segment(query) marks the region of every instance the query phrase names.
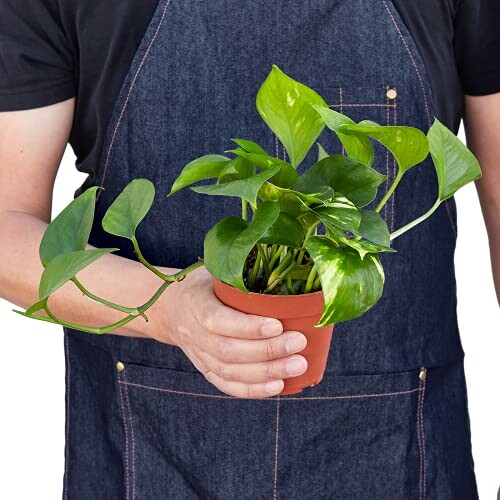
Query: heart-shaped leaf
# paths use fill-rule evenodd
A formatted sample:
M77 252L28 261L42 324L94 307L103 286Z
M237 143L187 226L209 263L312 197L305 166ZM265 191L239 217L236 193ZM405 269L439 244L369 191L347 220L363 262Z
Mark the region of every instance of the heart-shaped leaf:
M362 260L364 259L367 254L380 253L387 252L392 253L397 252L393 248L369 241L358 237L354 238L349 236L342 231L338 230L335 226L329 224L327 219L324 223L331 235L331 237L341 245L345 247L349 247L357 252Z
M258 144L253 141L244 139L232 139L233 143L234 142L247 152L249 153L253 153L261 155L267 155L267 152Z
M349 135L341 132L340 125L355 125L354 121L348 117L332 109L319 106L314 106L314 108L320 115L329 129L334 131L344 146L348 156L368 166L372 166L374 157L374 153L372 145L369 139L363 135Z
M199 181L211 178L217 178L222 170L224 169L231 160L223 155L206 155L196 159L187 164L175 181L168 196L172 196L171 195L187 186Z
M294 217L286 213L280 213L276 221L269 228L260 239L258 243L275 244L279 244L294 248L299 248L302 244L304 237L303 225Z
M118 250L117 248L98 249L85 250L61 254L52 259L46 267L42 275L39 286L39 298L41 302L52 294L63 285L74 277L77 273L105 255Z
M377 255L368 255L363 261L357 253L349 249L339 249L326 237L317 236L310 239L306 245L307 250L312 258L317 268L324 295L325 304L322 316L317 326L325 326L351 320L361 315L376 304L382 295L384 283L384 272Z
M245 179L254 176L256 173L255 168L252 163L244 158L238 157L231 160L221 171L218 176L218 183L224 183L240 179Z
M194 187L190 188L195 192L203 194L219 196L230 196L242 198L253 205L256 203L257 194L264 183L279 171L280 167L278 166L246 179L240 179L226 183L211 185Z
M228 217L220 221L207 233L204 243L204 262L208 271L220 280L246 292L242 274L247 257L255 245L275 222L279 215L279 205L274 202L263 202L258 207L250 224L238 217Z
M94 218L96 195L98 187L91 187L75 199L48 225L41 242L39 250L40 259L44 267L56 256L61 254L85 249L88 241Z
M359 235L373 243L386 247L390 247L390 235L389 230L385 221L376 211L362 210L361 215L361 222L359 228Z
M461 142L459 138L439 121L437 118L428 133L428 137L430 146L430 151L438 177L439 191L439 201L444 201L452 197L459 189L467 184L480 178L481 176L481 170L478 161L470 150Z
M270 156L266 154L250 153L240 148L229 151L248 160L252 164L263 171L266 171L274 168L278 166L280 171L272 177L271 182L277 186L285 188L293 186L297 180L298 174L294 167L288 163L275 157Z
M377 192L377 188L386 180L386 176L379 173L374 169L363 164L355 160L339 155L332 155L320 161L300 176L293 189L306 193L309 192L316 192L325 186L329 186L336 192L341 193L353 202L357 207L362 207L368 204L375 199Z
M333 200L325 203L324 205L314 209L314 211L325 225L332 226L344 231L348 231L356 235L357 235L361 220L361 213L351 201L342 196L335 196Z
M110 206L102 220L102 226L105 231L111 234L129 239L134 239L137 227L147 214L152 206L155 194L155 189L153 184L147 179L135 179L129 183Z
M381 143L392 153L396 160L399 167L399 172L401 175L409 169L425 160L429 152L429 144L426 135L420 130L416 128L404 126L380 126L370 122L362 125L348 124L339 126L339 131L347 135L353 135L359 137L370 137Z
M259 90L256 102L259 114L285 147L293 166L297 167L302 161L326 125L311 105L327 106L323 98L310 88L294 80L281 71L277 66L273 66L272 70Z

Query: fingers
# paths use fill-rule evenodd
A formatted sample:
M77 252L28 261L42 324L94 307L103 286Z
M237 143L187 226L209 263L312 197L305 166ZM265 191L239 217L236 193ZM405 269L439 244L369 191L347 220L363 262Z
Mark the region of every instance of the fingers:
M207 353L198 353L203 363L212 372L221 378L227 381L234 381L249 384L261 383L276 380L281 380L297 376L303 374L307 369L307 361L303 356L295 355L277 360L267 362L235 364L222 362L216 358Z
M211 292L205 299L202 307L199 306L194 308L196 318L202 327L211 332L219 335L247 339L258 339L274 337L279 335L284 331L281 322L277 319L242 313L224 305Z
M281 380L270 381L265 383L247 384L240 382L225 380L212 372L208 372L205 376L209 382L213 384L218 390L226 394L239 398L261 399L277 395L282 392L285 383Z
M249 340L220 336L205 332L200 335L199 341L203 350L224 363L258 363L283 358L303 350L307 343L307 339L302 333L294 331L288 331L277 337L264 340Z

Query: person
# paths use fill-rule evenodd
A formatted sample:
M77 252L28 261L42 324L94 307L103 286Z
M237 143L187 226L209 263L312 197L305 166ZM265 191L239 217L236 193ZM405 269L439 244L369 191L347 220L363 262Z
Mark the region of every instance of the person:
M500 122L500 46L497 33L500 9L494 0L378 0L258 1L249 3L164 0L121 1L0 0L0 296L23 307L35 302L41 271L37 248L51 215L51 195L60 160L69 141L77 157L76 168L89 175L77 194L92 186L102 186L89 244L98 247L119 246L119 255L108 255L78 275L88 289L117 303L142 304L159 285L159 279L137 263L131 247L103 232L99 221L116 195L133 178L145 177L156 183L157 195L152 211L138 229L144 255L168 274L202 257L203 235L223 215L235 213L235 206L186 191L165 197L182 167L195 157L227 150L231 136L251 138L282 157L286 153L255 114L254 96L273 63L320 93L332 107L354 118L428 129L435 115L456 132L464 116L468 141L482 164L483 176L477 186L489 235L496 288L500 294L500 144L496 135ZM456 204L450 199L430 220L396 242L399 253L386 258L386 291L380 303L363 317L336 327L324 382L295 396L279 397L285 379L304 372L308 366L301 353L307 341L300 331L284 331L278 319L246 315L224 306L215 298L207 271L202 267L168 289L149 314L148 324L139 318L113 334L94 336L66 328L67 404L65 499L301 498L376 499L430 498L470 500L477 497L471 451L461 344L457 327L453 255L456 237ZM391 230L426 211L435 200L436 179L432 168L415 167L383 212ZM77 289L67 284L51 298L52 311L73 323L98 326L116 321L121 314L85 299ZM379 150L376 168L393 180L396 169L392 157ZM339 147L325 139L327 151Z

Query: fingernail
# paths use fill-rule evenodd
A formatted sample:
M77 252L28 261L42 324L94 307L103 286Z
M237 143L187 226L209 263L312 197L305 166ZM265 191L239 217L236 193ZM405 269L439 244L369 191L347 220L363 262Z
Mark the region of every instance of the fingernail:
M302 356L298 356L292 358L287 361L286 366L286 370L289 376L295 376L303 374L307 369L307 361Z
M261 328L261 332L262 336L267 337L271 337L279 335L282 331L282 326L280 321L271 319L272 320L266 320L263 324Z
M266 392L270 394L276 394L282 391L284 385L282 381L272 381L267 383L266 382L265 388Z
M285 348L288 353L292 353L300 351L304 349L307 344L307 340L306 340L305 336L301 335L296 335L291 337L286 341Z

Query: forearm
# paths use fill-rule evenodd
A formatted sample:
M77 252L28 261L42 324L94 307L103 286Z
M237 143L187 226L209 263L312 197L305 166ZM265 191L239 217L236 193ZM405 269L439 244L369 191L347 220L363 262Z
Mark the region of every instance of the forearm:
M22 212L6 211L0 214L0 233L2 237L0 248L0 296L22 307L27 307L38 300L38 286L43 269L38 254L38 248L47 224L34 216ZM144 304L164 282L143 266L137 262L114 255L106 255L95 263L78 274L79 281L92 293L122 306L135 307ZM69 282L59 289L49 300L50 309L58 317L70 322L93 327L98 327L113 323L124 317L125 313L111 309L84 296L73 283ZM155 326L138 317L114 333L138 337L148 337ZM161 268L162 272L172 275L177 269Z
M485 193L480 196L481 206L488 233L491 258L493 274L497 297L497 298L500 305L500 198L490 197ZM478 187L479 193L486 191L482 189L482 187L479 183Z

